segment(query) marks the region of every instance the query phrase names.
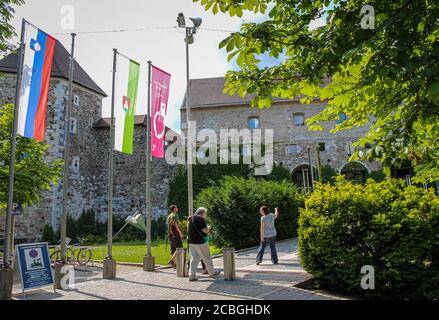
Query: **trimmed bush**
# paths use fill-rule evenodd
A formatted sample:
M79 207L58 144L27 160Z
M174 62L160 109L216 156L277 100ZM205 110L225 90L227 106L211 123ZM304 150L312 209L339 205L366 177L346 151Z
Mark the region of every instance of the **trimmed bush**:
M218 159L218 164L209 164L203 165L199 164L193 165L193 192L194 198L205 188L217 185L227 176L233 176L245 178L248 178L252 176L252 170L249 165L243 164L241 159L239 164L220 164ZM188 201L187 194L187 172L185 166L179 166L177 174L171 182L168 198L168 204L176 204L179 208L179 213L180 219L186 219L188 215L188 210L187 205ZM265 177L260 177L269 180L279 181L286 180L291 180L291 178L289 170L281 166L275 164L271 173Z
M301 210L299 222L299 244L301 261L305 269L314 275L319 284L329 289L351 294L357 294L369 297L427 299L439 298L439 199L433 192L412 186L406 187L403 181L388 179L382 182L376 182L370 179L364 185L348 182L338 176L334 185L317 184L316 190L305 202L305 209ZM360 272L363 265L372 265L375 271L375 290L362 290L360 284L363 276Z
M216 246L231 246L238 249L257 245L259 241L260 216L259 211L260 206L266 205L272 213L275 207L279 207L280 214L276 224L279 239L293 238L297 233L298 210L303 204L303 194L292 184L285 181L279 182L262 179L234 177L225 177L219 185L203 189L195 200L195 207L202 206L208 208L208 223L212 225L211 239Z

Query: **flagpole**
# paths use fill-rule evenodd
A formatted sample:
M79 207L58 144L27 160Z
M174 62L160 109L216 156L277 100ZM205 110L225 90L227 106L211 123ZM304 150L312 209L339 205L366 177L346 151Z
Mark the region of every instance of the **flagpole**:
M193 205L193 188L192 165L192 140L191 142L192 129L190 126L191 117L190 112L191 111L190 104L190 88L189 51L189 39L190 33L192 28L186 28L186 90L186 97L185 101L186 111L187 135L187 175L188 197L188 216L192 216L194 212Z
M63 199L62 204L61 227L61 234L60 238L61 246L61 261L63 265L66 261L66 227L67 221L68 199L69 166L70 133L71 129L71 106L73 94L74 57L75 41L76 34L72 32L71 37L71 47L70 60L69 71L68 94L68 99L66 108L65 113L65 131L66 133L64 149L64 153L63 182Z
M11 238L12 228L12 214L13 204L14 182L15 169L16 147L17 138L18 118L19 102L20 104L21 79L22 75L25 34L26 20L22 19L20 42L18 54L18 60L16 78L16 85L13 123L11 133L11 142L9 171L8 194L8 199L5 225L4 240L4 246L3 265L0 269L0 299L8 299L12 298L13 272L9 262L11 253L10 249L13 244L13 238Z
M7 213L6 215L4 249L3 264L5 268L9 268L10 249L14 239L11 239L12 223L13 196L14 190L15 161L16 155L17 132L18 124L18 113L20 100L21 82L23 65L23 61L25 34L26 20L22 19L20 46L18 56L18 60L16 80L16 85L15 100L13 122L11 137L11 142L9 172L8 195Z
M143 266L144 271L154 271L155 267L155 260L152 255L151 244L151 224L152 220L151 205L151 144L151 130L150 126L152 117L151 116L151 93L152 75L151 77L152 69L152 62L148 60L148 98L147 105L148 113L146 117L146 130L147 134L146 149L146 210L146 226L147 230L146 234L147 250Z
M116 277L116 263L113 259L112 252L113 214L113 185L114 179L113 175L114 163L114 155L115 135L114 128L115 130L114 117L115 95L116 78L117 58L118 53L117 49L113 49L113 64L112 87L111 107L110 130L109 162L108 193L108 207L107 230L107 256L104 262L103 279L112 279Z

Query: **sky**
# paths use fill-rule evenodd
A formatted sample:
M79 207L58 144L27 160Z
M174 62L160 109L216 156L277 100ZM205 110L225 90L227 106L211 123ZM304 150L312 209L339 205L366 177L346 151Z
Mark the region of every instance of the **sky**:
M232 31L238 31L243 22L263 21L266 17L250 13L240 18L221 13L215 15L205 11L199 2L195 3L191 0L66 0L27 0L26 4L17 8L12 24L19 34L22 17L56 38L70 51L71 32L76 32L75 59L89 74L102 89L110 96L111 91L113 48L141 64L140 83L136 114L145 114L147 106L147 61L151 60L153 64L171 74L170 92L166 125L180 132L180 107L185 93L186 77L184 30L175 28L177 14L182 11L186 17L186 25L190 24L189 17L199 17L203 19L202 28ZM190 79L224 76L227 70L238 68L234 63L228 63L226 51L217 49L219 42L231 33L218 31L199 30L195 36L195 42L190 47ZM74 29L64 29L63 24L66 18L65 10L66 6L74 7ZM81 34L81 32L108 30L133 29L139 28L156 29L128 32L89 34ZM110 98L105 98L103 102L103 116L108 117L110 113ZM267 57L263 59L263 64L270 65L277 62ZM13 42L18 44L18 38L14 38Z

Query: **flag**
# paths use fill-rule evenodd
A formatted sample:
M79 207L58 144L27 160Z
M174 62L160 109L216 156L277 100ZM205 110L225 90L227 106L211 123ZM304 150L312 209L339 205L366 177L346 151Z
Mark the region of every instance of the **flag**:
M117 66L117 79L115 95L115 150L128 154L133 154L133 149L134 125L136 101L137 97L139 79L140 65L136 62L119 55L121 58Z
M152 65L152 97L151 128L151 152L153 157L158 158L164 158L164 147L165 125L165 119L167 111L168 97L169 96L170 74Z
M132 216L129 216L124 220L128 223L141 230L145 231L147 230L143 216L139 213L137 213Z
M53 58L55 48L56 40L52 37L34 26L27 23L24 31L25 35L22 76L20 87L20 100L18 108L18 125L17 132L19 135L41 141L44 140L46 107L48 95Z

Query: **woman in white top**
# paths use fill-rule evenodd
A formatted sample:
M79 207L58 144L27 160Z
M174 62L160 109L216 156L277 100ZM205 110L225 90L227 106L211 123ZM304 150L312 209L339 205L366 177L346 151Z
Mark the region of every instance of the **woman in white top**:
M275 208L275 214L268 212L268 208L265 206L260 207L261 220L260 233L260 237L261 241L259 250L256 259L256 264L259 265L262 261L266 246L269 244L271 251L271 260L273 264L277 264L278 260L277 253L275 245L277 233L274 223L277 218L279 214L278 208Z

